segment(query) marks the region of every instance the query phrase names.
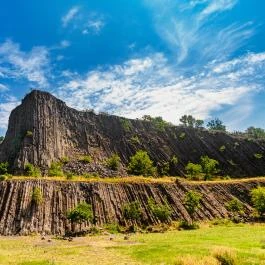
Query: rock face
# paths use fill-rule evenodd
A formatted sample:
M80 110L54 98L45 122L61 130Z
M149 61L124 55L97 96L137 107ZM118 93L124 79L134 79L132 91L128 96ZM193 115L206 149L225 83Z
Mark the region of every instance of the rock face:
M135 201L139 201L143 214L143 218L142 222L146 224L154 224L158 222L149 209L147 205L148 198L154 198L155 202L161 204L167 201L172 211L172 220L190 220L190 217L183 204L185 193L189 190L197 190L203 195L201 208L195 213L194 218L198 220L210 220L214 218L227 218L230 214L225 207L225 204L233 198L237 198L244 204L246 217L251 213L250 198L249 191L259 185L265 187L265 180L229 183L191 184L184 183L168 184L118 184L96 183L84 183L45 181L38 180L34 181L24 180L26 181L6 181L0 182L0 235L26 235L33 233L64 234L66 230L71 229L69 221L66 218L66 212L76 206L78 202L83 201L92 204L93 210L97 225L117 222L124 224L122 216L122 208L125 203ZM38 187L41 191L43 198L43 203L37 205L32 199L32 194L34 187ZM81 229L89 227L89 223L83 223Z
M109 175L103 169L102 164L106 158L115 153L120 156L123 166L120 170L120 174L125 174L124 169L128 163L130 157L139 149L146 150L156 165L160 167L174 156L178 158L178 164L170 164L170 175L184 175L187 162L199 162L201 156L206 155L219 161L221 174L235 176L256 176L265 174L265 142L261 141L251 141L219 132L210 132L204 129L195 129L178 126L168 126L161 129L151 122L139 120L132 120L104 114L96 114L90 111L80 111L67 107L65 103L48 93L39 91L33 91L22 100L22 104L12 111L9 121L8 130L4 141L0 146L0 162L8 161L15 172L21 172L27 162L39 166L44 172L50 166L53 161L57 161L64 157L68 158L72 161L77 160L79 155L90 155L93 159L92 168L82 169L82 165L69 166L68 170L73 170L80 174L91 171L95 171L102 175ZM259 160L254 154L264 154ZM110 171L110 175L116 174Z

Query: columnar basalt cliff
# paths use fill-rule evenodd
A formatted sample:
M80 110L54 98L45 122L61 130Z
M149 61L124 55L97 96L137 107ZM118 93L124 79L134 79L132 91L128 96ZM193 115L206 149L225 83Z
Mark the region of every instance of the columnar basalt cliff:
M120 157L123 165L118 174L126 174L125 169L130 157L139 149L146 150L156 165L160 165L171 160L174 155L178 158L178 163L170 165L170 175L184 175L186 165L189 161L198 162L201 156L206 155L217 160L220 164L221 174L235 176L256 176L265 174L265 141L251 141L220 132L210 132L204 129L196 129L177 126L167 126L161 129L151 122L139 120L131 120L115 116L103 114L96 114L91 111L80 111L67 107L65 103L48 93L39 91L33 91L22 100L22 104L12 111L9 121L8 130L4 141L0 146L0 162L8 161L14 172L22 172L26 163L31 163L38 166L45 172L52 162L66 157L75 162L82 155L90 155L94 161L90 166L80 165L74 167L71 163L66 170L75 171L79 174L95 171L102 175L109 175L102 168L105 159L116 152ZM260 159L255 158L255 154L263 154ZM117 174L110 171L110 175ZM226 148L221 150L222 145Z
M171 220L184 220L191 221L190 217L184 206L184 197L186 192L191 189L198 191L202 194L201 208L196 213L193 218L197 220L210 220L214 218L229 218L230 214L225 207L225 204L233 198L239 199L244 205L245 216L247 219L252 211L250 203L250 190L258 186L265 186L265 180L231 183L219 183L197 184L178 183L158 184L130 184L84 183L49 181L38 180L34 181L27 180L23 181L6 181L0 182L0 235L26 235L33 233L63 234L72 228L66 217L67 211L74 208L78 202L83 201L92 204L94 215L96 218L96 225L100 226L104 224L118 222L125 225L122 213L122 208L125 203L134 201L138 201L141 206L143 215L142 220L142 224L156 224L158 221L149 209L147 204L148 198L154 198L155 202L161 204L167 202L172 210ZM32 200L32 194L34 187L38 187L43 195L43 203L37 204ZM87 229L91 224L87 223L83 223L81 229Z

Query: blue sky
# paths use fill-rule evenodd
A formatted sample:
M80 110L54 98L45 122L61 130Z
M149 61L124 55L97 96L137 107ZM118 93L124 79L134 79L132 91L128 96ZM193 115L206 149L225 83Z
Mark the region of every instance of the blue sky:
M215 117L222 119L230 130L243 130L251 125L265 128L265 37L265 23L264 18L265 0L138 0L128 1L122 0L72 1L52 0L40 1L17 1L1 1L0 18L0 135L5 133L10 112L32 88L45 90L66 101L67 105L80 109L94 109L98 112L102 111L133 118L141 117L146 114L154 116L161 116L166 120L177 124L180 117L185 114L191 114L197 118L208 120Z

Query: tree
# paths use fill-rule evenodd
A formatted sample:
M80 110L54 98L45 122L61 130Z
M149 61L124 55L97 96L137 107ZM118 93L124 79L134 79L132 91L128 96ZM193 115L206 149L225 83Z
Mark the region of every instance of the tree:
M198 120L191 115L184 115L180 118L180 122L186 127L198 128L202 127L202 126L204 122L203 120Z
M41 172L39 168L36 165L36 167L33 165L29 163L27 164L26 164L24 168L25 170L26 175L29 176L35 177L39 177L41 176Z
M196 211L196 210L200 208L200 204L202 197L202 195L198 192L190 190L185 194L184 203L185 207L187 211L190 215L193 221L193 216Z
M204 179L207 180L211 178L212 178L213 175L219 172L218 168L216 167L220 164L219 163L217 160L209 158L208 156L203 156L201 157L201 161L200 163L202 167L202 171L205 175Z
M196 180L197 179L199 174L202 173L202 166L200 164L196 164L189 162L185 168L185 169L187 173L188 175L189 173L190 179Z
M107 159L106 163L108 168L112 169L110 170L115 170L115 172L118 168L120 164L120 157L116 154L113 155L109 158Z
M135 155L130 158L130 161L128 166L128 170L130 174L138 175L142 175L146 176L151 175L151 176L155 174L156 169L153 165L153 163L149 156L147 152L142 150L138 150Z
M211 130L224 131L224 132L226 131L226 127L220 119L216 118L217 119L214 119L208 122L207 125L208 129Z
M86 202L80 202L75 208L71 210L67 213L67 219L69 219L70 220L72 224L79 223L81 227L82 222L90 221L90 223L93 219L93 212L91 204L87 204ZM75 230L74 228L73 230Z
M265 211L265 187L258 187L252 190L251 191L251 200L253 204L254 207L257 211L260 216L264 215Z
M255 139L264 139L265 137L265 130L261 128L250 127L246 130L246 135L247 133L248 137Z
M50 177L57 176L63 176L64 174L62 170L62 166L61 163L57 162L58 163L54 162L52 163L51 164L51 165L48 171L48 176L52 176Z

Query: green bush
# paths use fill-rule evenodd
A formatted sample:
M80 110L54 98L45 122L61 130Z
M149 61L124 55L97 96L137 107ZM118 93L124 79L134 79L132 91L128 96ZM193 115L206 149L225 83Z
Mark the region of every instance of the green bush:
M70 161L68 157L63 157L60 159L61 163L66 164L70 162L68 161Z
M219 149L220 152L224 152L226 148L226 146L222 145Z
M148 154L147 153L147 152L141 150L136 152L136 154L130 158L130 161L128 166L128 170L130 174L139 175L149 176L153 176L155 174L156 170L156 169L153 165L153 163Z
M169 175L170 167L170 163L168 162L162 162L162 163L159 168L159 175L162 176L167 176Z
M55 176L64 176L64 172L63 174L61 163L56 162L52 162L54 163L51 163L51 165L48 171L48 176L54 177Z
M24 168L25 172L26 175L29 176L35 177L39 177L41 176L41 172L39 168L36 165L36 167L30 163L26 164Z
M189 222L184 220L183 222L182 220L179 224L179 229L190 230L194 230L199 229L199 225L198 224L194 222L190 223Z
M122 228L118 225L120 224L114 223L108 223L110 224L105 224L104 227L106 230L107 231L112 234L122 233L120 232L122 232Z
M200 163L202 167L202 171L205 175L205 180L207 180L211 179L213 175L219 172L218 168L217 167L219 164L220 163L216 160L212 159L207 156L203 156L201 157L201 161Z
M198 192L190 190L185 194L184 203L185 207L187 211L190 215L192 218L196 210L200 208L201 198L202 200L202 195Z
M259 153L255 153L254 156L256 159L262 159L263 157L263 155Z
M255 209L256 209L259 215L262 216L265 212L265 187L258 187L256 188L251 190L251 200Z
M179 139L183 140L184 138L185 140L186 135L186 134L187 133L183 132L179 134Z
M190 179L193 180L198 180L199 178L199 176L202 172L202 166L200 164L196 164L189 162L185 168L185 169L188 174Z
M7 179L6 175L0 175L0 181L5 181Z
M88 155L86 155L81 157L80 156L79 161L84 163L87 164L91 163L92 161L92 157Z
M109 158L106 160L106 164L109 169L110 167L110 169L115 171L118 170L120 164L120 160L121 161L119 156L116 154L113 155Z
M156 218L160 221L163 222L167 222L169 219L172 213L172 211L168 204L169 203L163 204L157 204L153 198L149 198L148 201L148 206L151 211Z
M72 180L74 178L74 174L71 172L66 172L65 175L67 180Z
M0 174L3 175L7 173L8 173L9 163L7 162L4 162L0 163Z
M136 221L140 221L140 220L142 216L142 211L140 205L141 204L137 201L135 201L126 204L122 207L122 211L124 219L127 220Z
M35 187L33 188L32 197L32 201L38 205L42 203L43 201L43 195L41 189L39 187Z
M227 210L237 214L239 213L243 213L244 205L236 198L235 198L231 200L227 203L226 204L225 206Z
M140 144L140 140L138 136L136 134L134 137L133 135L130 139L130 142L134 144Z
M123 118L120 119L120 120L122 128L127 132L129 132L131 129L132 125L130 120Z
M33 136L33 132L31 131L27 131L26 133L26 137L32 137Z
M172 165L177 165L179 161L178 162L178 157L174 155L171 159L170 162Z
M86 202L80 202L75 208L71 210L67 213L67 219L74 223L81 223L86 221L90 221L90 223L93 219L93 212L91 204L87 204Z

